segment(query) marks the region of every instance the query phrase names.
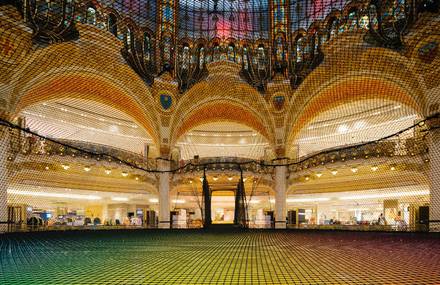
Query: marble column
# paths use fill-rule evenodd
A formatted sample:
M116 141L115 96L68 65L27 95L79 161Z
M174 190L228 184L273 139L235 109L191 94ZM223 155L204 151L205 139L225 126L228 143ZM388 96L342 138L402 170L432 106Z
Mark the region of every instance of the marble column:
M4 127L5 126L0 126L0 233L7 231L7 224L6 224L8 217L7 194L8 182L8 173L7 166L9 151L9 136L10 136L8 128Z
M280 166L275 168L275 229L286 229L286 194L287 182L286 178L287 168L286 166Z
M170 229L170 172L164 172L159 174L159 222L158 227L161 229ZM158 169L164 171L170 169L170 161L158 159Z
M429 215L430 223L430 231L440 232L440 119L435 119L430 122L431 129L429 136L429 147L430 169L430 178L431 182L430 197L430 211Z

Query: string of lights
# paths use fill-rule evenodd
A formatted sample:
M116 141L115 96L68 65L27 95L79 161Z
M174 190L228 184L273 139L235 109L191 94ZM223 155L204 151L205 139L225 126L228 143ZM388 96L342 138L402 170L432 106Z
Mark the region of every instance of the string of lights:
M252 160L237 161L231 160L229 161L217 160L206 162L198 163L194 160L191 160L183 165L169 170L162 170L146 168L131 162L124 160L109 153L95 152L85 149L51 138L40 135L28 129L22 128L22 127L4 119L0 119L0 124L11 129L15 129L39 138L82 153L91 157L104 157L120 163L131 168L149 173L177 173L189 169L193 172L195 167L196 170L207 169L209 166L221 164L228 164L231 171L233 166L238 170L248 167L252 165L265 169L272 169L283 166L287 167L300 165L307 161L312 160L317 157L327 154L344 151L355 150L369 145L373 145L394 138L398 137L402 134L418 127L426 126L429 121L440 117L440 113L436 113L412 125L397 132L379 139L348 146L346 146L324 150L315 154L301 158L296 161L292 161L288 158L279 158L275 159L270 163L264 161ZM427 126L426 133L439 127L431 127ZM277 163L277 161L289 161L284 163ZM158 158L156 159L169 160L165 158Z

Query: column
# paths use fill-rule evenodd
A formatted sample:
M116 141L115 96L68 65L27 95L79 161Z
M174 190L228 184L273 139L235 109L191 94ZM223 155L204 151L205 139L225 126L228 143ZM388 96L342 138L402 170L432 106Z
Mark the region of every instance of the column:
M158 227L161 229L170 229L170 172L164 172L159 174L159 222ZM158 169L162 171L169 170L170 168L170 162L166 160L158 159Z
M0 233L7 231L7 224L6 224L8 217L7 195L8 181L8 175L7 164L9 152L9 129L3 126L0 126Z
M101 223L104 224L109 221L108 216L108 204L103 204L102 207L102 214Z
M429 141L430 172L431 187L430 192L430 205L429 209L430 231L440 232L440 127L440 119L435 119L430 122L430 127L435 129L430 130Z
M286 190L287 182L286 178L287 166L280 166L275 168L275 229L286 229Z

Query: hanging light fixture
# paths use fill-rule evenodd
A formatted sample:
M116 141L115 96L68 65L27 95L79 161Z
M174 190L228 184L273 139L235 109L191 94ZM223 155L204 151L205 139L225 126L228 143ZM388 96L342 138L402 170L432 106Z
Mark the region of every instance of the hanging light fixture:
M337 175L338 171L337 170L333 170L331 171L332 175L335 175L333 176Z
M105 169L105 173L108 175L110 175L112 171L109 169Z
M83 170L87 172L91 171L91 167L90 166L86 166L82 169L85 169Z
M352 167L351 170L353 173L357 173L359 169L356 167Z
M61 167L65 170L71 169L69 168L71 167L67 164L62 164Z
M320 172L319 172L315 174L319 179L323 174Z
M377 171L379 169L378 166L372 166L371 169L373 171Z
M121 173L123 177L127 177L128 175L128 173L124 171L124 172Z

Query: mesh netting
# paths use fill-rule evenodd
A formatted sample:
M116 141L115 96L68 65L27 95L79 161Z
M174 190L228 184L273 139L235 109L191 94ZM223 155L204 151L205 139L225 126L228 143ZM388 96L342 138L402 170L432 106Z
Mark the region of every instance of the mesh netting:
M3 197L8 201L2 212L2 222L14 230L27 230L27 224L44 228L55 226L118 225L157 226L158 216L162 173L170 173L169 196L172 217L182 215L182 225L201 226L205 213L202 184L206 171L213 204L218 203L219 214L211 213L220 222L234 220L234 199L243 181L246 210L242 218L253 227L271 226L287 212L287 223L293 227L401 230L428 230L428 221L437 221L432 192L436 141L432 126L436 127L438 49L437 34L438 3L431 1L372 1L300 1L280 2L260 1L102 1L26 1L8 1L1 6L2 71ZM286 182L279 183L280 174L285 172ZM275 204L281 199L288 203Z
M249 0L144 0L128 1L12 0L0 2L0 234L0 283L9 284L121 284L160 283L167 284L286 284L290 283L339 284L438 284L439 254L437 235L420 233L440 231L440 182L439 1ZM158 228L191 229L206 228L212 231L121 231ZM248 231L248 229L292 229L292 231Z

